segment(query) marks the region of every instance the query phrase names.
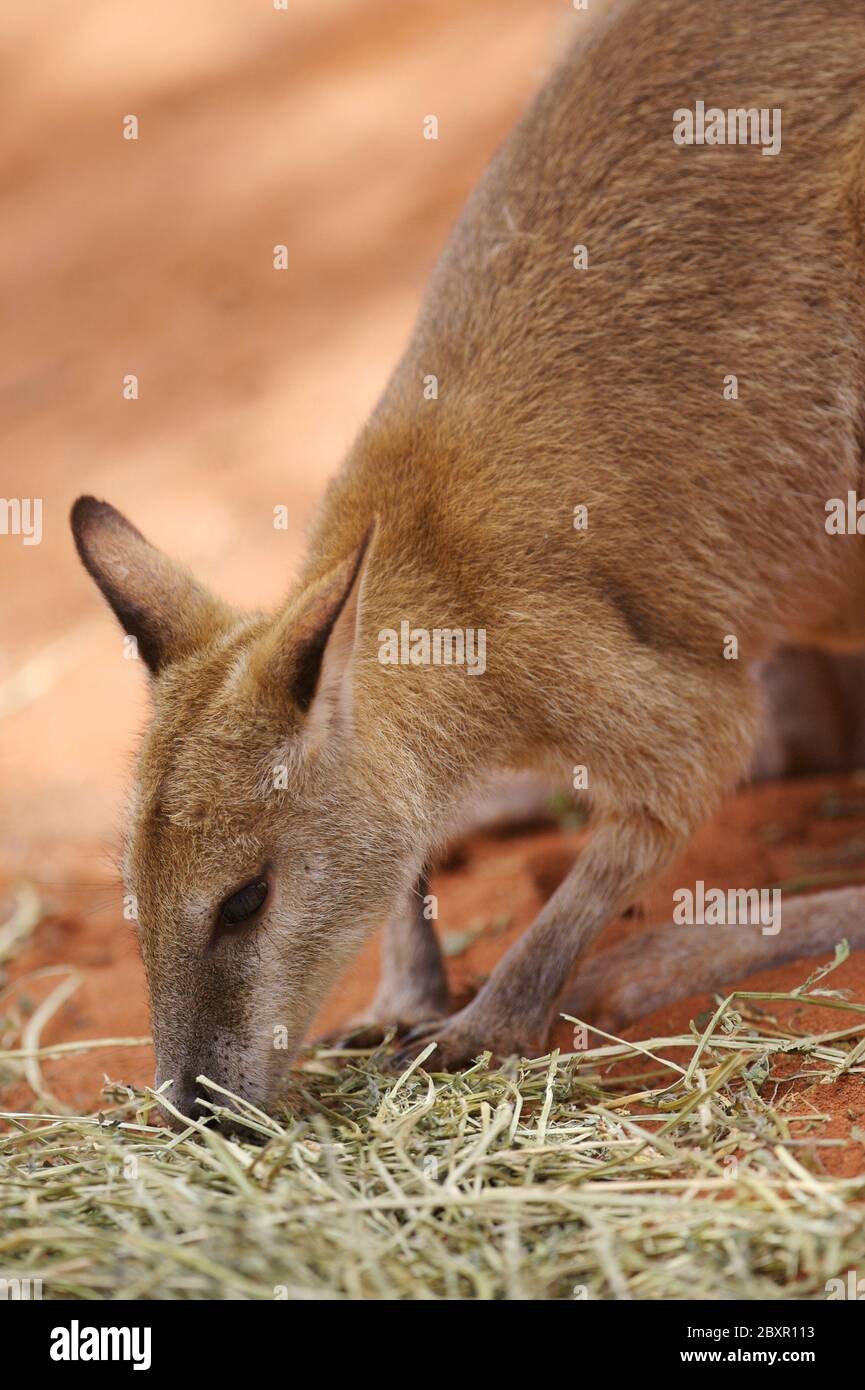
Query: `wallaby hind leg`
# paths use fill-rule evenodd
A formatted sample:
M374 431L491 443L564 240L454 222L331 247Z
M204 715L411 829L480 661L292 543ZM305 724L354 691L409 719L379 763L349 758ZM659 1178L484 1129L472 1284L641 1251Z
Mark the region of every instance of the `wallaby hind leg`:
M564 994L558 1010L612 1032L671 1002L705 991L728 991L734 982L754 973L796 959L830 952L845 938L852 949L865 949L865 887L853 887L797 898L784 906L782 931L777 935L762 935L756 927L679 926L670 924L635 934L588 960Z
M421 1024L429 1023L445 1015L449 1007L449 993L445 969L438 938L426 913L429 890L428 878L424 872L407 900L385 925L381 947L381 971L378 989L371 1005L348 1025L353 1044L361 1046L376 1046L392 1028L400 1035Z
M760 682L765 704L761 732L750 773L753 782L834 772L851 771L865 766L865 652L843 653L797 648L783 649L760 668Z

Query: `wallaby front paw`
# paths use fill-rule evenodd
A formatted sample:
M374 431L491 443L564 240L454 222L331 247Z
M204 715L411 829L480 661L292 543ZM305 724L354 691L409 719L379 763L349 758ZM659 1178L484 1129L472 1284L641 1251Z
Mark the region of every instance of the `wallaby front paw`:
M402 1038L419 1029L433 1028L444 1015L441 1011L429 1004L414 1004L396 1001L392 1006L374 1001L370 1008L351 1018L336 1038L328 1039L339 1047L364 1049L379 1047L390 1035Z
M401 1071L431 1042L436 1041L436 1049L429 1057L425 1068L430 1071L455 1070L470 1065L479 1056L487 1050L500 1059L513 1055L530 1056L538 1049L520 1039L516 1030L508 1024L486 1022L482 1016L473 1016L469 1006L440 1023L424 1024L409 1033L404 1043L388 1061L388 1070Z

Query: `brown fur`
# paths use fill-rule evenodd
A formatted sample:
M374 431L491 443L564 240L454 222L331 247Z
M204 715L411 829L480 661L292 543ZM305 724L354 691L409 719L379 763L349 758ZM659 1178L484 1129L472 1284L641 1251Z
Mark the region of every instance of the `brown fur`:
M835 946L845 938L852 949L865 949L865 888L853 887L797 898L784 909L784 929L777 938L723 927L665 925L628 937L587 960L560 1003L561 1010L606 1031L620 1029L655 1010L699 991L721 990L761 969L822 952L831 957ZM719 931L724 934L723 949L718 949Z
M865 210L865 13L859 0L727 0L634 0L567 56L481 180L435 272L408 350L323 504L303 573L282 611L270 618L233 616L189 590L111 510L83 500L74 523L82 555L123 622L143 633L154 674L155 717L142 752L130 834L129 873L139 906L161 1078L174 1077L188 1103L199 1070L259 1101L272 1099L323 991L363 937L401 907L475 786L503 769L588 767L596 831L574 871L469 1007L434 1030L444 1062L542 1044L552 1011L580 951L687 839L748 767L760 711L751 667L788 641L845 648L865 644L865 556L860 538L826 535L824 502L862 488L865 333L862 259ZM714 105L782 107L783 152L768 159L755 147L677 148L672 112L701 98ZM377 659L377 633L408 618L414 627L485 628L488 669L479 678L458 667L383 667ZM260 925L212 943L212 917L219 900L268 865L273 898ZM412 986L414 1017L442 1004ZM723 376L739 375L740 400L723 400ZM589 269L572 268L573 244L589 247ZM311 703L309 650L323 661ZM273 766L288 768L289 789L272 790ZM573 529L575 505L589 507L588 531ZM272 1048L276 1024L287 1026L289 1049ZM423 378L438 377L438 400L423 399ZM722 657L727 635L738 638L739 660Z

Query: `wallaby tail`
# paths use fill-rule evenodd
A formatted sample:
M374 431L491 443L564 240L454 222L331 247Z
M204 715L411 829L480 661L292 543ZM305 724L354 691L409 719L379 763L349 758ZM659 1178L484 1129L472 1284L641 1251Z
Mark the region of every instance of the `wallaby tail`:
M589 958L567 988L557 1009L612 1032L668 1003L702 991L724 991L749 974L799 958L832 953L836 944L846 937L851 949L865 948L865 887L854 887L797 898L784 905L782 930L775 936L762 935L757 928L666 925L635 934Z

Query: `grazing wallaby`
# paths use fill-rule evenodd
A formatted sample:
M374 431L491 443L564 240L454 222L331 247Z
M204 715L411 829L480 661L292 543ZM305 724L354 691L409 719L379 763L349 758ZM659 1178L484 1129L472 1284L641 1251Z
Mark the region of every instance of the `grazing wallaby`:
M409 347L323 504L300 581L275 616L244 616L212 597L106 504L82 497L72 513L79 554L151 670L156 715L142 746L127 857L150 989L159 1080L174 1079L176 1103L193 1109L199 1071L258 1103L271 1101L326 989L369 932L387 920L380 1018L421 1024L414 1045L435 1036L442 1064L461 1064L488 1047L499 1053L539 1049L576 959L608 919L628 906L748 768L760 706L752 667L787 642L844 650L865 645L865 540L826 530L826 502L861 489L865 430L865 11L860 0L728 0L636 0L622 4L565 57L482 179L435 270ZM573 871L467 1008L438 1023L447 995L435 937L413 895L426 863L450 834L459 806L487 775L536 767L567 775L585 767L595 830ZM755 141L764 107L773 141L722 144L686 118L705 105Z

